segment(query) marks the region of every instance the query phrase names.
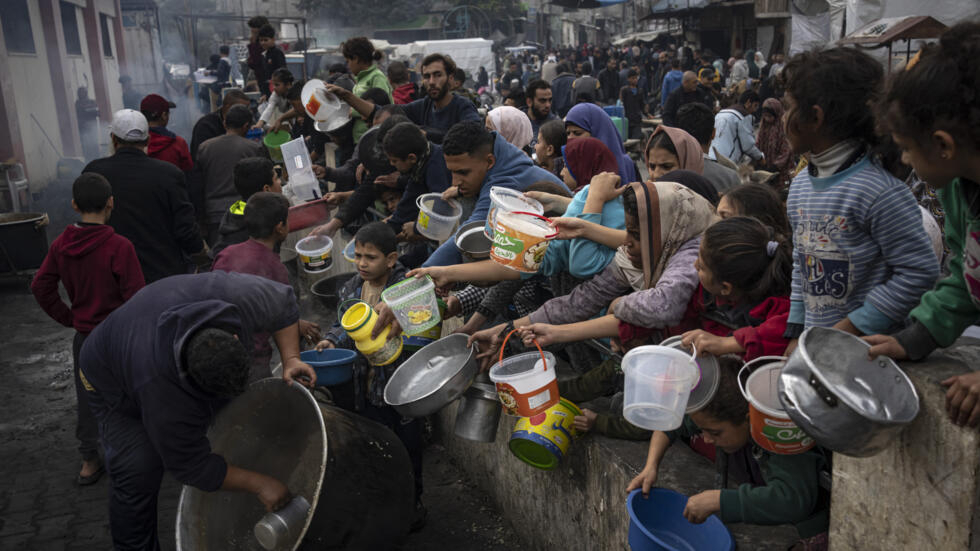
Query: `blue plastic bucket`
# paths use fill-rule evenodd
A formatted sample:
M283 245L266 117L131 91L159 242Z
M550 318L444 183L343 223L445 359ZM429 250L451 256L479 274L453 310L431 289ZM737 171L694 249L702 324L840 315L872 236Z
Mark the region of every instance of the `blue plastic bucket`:
M645 499L640 490L635 490L628 495L626 503L630 520L628 542L632 551L732 551L735 547L734 541L729 531L716 515L711 515L703 524L692 524L684 518L683 513L688 497L675 491L662 488L652 488L649 493L649 498Z
M608 116L612 117L616 117L625 118L625 108L621 105L610 105L602 107Z
M353 375L353 364L358 352L345 349L325 349L319 352L315 350L305 351L300 354L300 359L313 367L316 374L316 384L320 386L332 386L342 384L351 380Z

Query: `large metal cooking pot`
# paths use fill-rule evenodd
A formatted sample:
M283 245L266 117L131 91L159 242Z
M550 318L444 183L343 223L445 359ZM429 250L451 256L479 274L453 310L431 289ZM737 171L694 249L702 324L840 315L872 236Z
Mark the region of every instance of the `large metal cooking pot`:
M406 451L395 435L383 426L314 399L310 392L298 384L289 385L280 379L265 379L251 384L247 391L219 412L208 434L213 451L225 457L228 463L272 476L285 483L293 494L304 497L311 505L301 530L293 537L279 543L275 549L393 549L408 534L414 503L414 489L411 465ZM233 550L263 551L252 530L266 512L260 501L252 493L222 491L206 492L186 485L181 492L176 525L176 542L178 551Z
M455 334L443 338L424 347L398 367L386 385L384 392L385 402L393 407L403 416L409 418L423 417L434 413L461 396L470 386L478 370L475 347L467 347L468 336L461 334Z
M858 337L836 329L813 327L803 332L795 349L782 369L778 384L780 402L793 421L819 444L836 452L855 457L867 457L880 453L919 412L918 395L910 380L894 361L882 356L869 361L868 352L870 346Z
M472 441L489 443L495 441L499 420L502 410L495 386L485 373L477 376L475 381L465 392L461 398L454 425L454 434L458 437Z

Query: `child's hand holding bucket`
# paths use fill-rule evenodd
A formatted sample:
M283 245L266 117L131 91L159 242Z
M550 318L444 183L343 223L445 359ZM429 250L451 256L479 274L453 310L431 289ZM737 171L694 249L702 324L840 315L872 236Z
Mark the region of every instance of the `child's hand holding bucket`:
M720 511L720 502L721 490L708 490L690 497L683 512L683 516L690 522L696 524L701 524L711 515Z
M497 353L502 345L504 336L505 323L497 326L473 333L469 338L467 345L472 347L475 343L480 353L476 356L480 363L480 371L485 373L496 360Z
M575 416L574 421L574 427L577 431L582 433L589 432L595 425L597 417L597 413L588 409L582 409L582 416Z
M526 347L530 347L534 345L534 341L537 340L538 344L543 347L553 344L564 342L561 338L561 326L541 323L535 323L519 328L519 332L523 343Z
M682 343L685 348L690 348L693 346L697 351L699 356L711 355L718 356L726 354L741 354L745 351L734 337L723 337L715 335L703 330L698 329L686 332L682 336Z

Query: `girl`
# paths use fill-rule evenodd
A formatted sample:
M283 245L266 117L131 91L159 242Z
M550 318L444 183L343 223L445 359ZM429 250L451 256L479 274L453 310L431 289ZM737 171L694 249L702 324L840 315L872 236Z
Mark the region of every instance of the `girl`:
M780 188L790 180L790 171L795 165L790 147L786 137L782 122L784 110L781 102L776 98L768 98L762 104L762 117L756 141L758 147L764 155L764 170L779 173L779 184Z
M272 131L277 131L285 119L284 115L291 110L291 106L286 97L295 80L291 72L285 68L279 68L271 75L272 93L269 98L265 108L262 112L259 121L252 127L262 129L267 125L272 124Z
M748 183L736 187L724 194L717 205L717 214L723 219L739 216L747 216L755 218L767 226L773 228L776 233L785 236L790 235L789 223L784 205L777 194L771 187L764 184Z
M502 106L489 111L485 123L487 130L496 131L509 143L527 153L533 136L531 122L527 115L514 107Z
M617 173L618 166L615 156L602 142L594 138L579 138L572 141L560 149L565 165L560 176L568 188L574 192L579 191L591 182L592 177L603 172Z
M736 374L742 363L732 356L722 356L719 360L720 385L714 398L702 409L685 416L684 423L678 430L667 432L656 431L652 434L645 468L628 485L627 492L640 488L645 497L657 480L660 463L672 443L680 438L701 454L706 446L730 455L728 464L731 477L744 482L736 488L706 490L689 498L683 514L688 521L700 524L716 512L724 523L741 522L764 525L794 524L802 540L792 548L816 551L828 549L829 500L819 487L819 473L826 467L826 459L818 448L796 455L776 455L755 445L751 438L747 403L737 387Z
M388 103L392 103L392 87L387 77L378 67L376 62L381 60L383 54L375 49L371 41L365 37L354 37L344 42L341 46L342 53L347 63L350 74L354 76L355 85L352 91L354 96L361 97L364 92L371 88L379 88L387 95ZM368 128L368 124L357 111L353 110L351 115L354 120L353 138L356 144Z
M564 164L562 149L566 144L567 140L564 124L561 120L555 120L544 123L539 129L534 149L538 166L545 168L560 178Z
M645 155L650 178L655 181L672 170L689 170L699 175L703 173L704 163L703 152L700 145L695 138L683 130L661 125L652 135L646 146Z
M581 103L571 108L565 119L565 124L568 140L571 141L576 138L591 137L598 139L615 155L619 169L618 173L623 184L639 180L639 174L632 160L626 152L620 134L610 118L603 109L592 103Z
M946 237L951 250L949 269L951 275L926 294L911 313L912 324L892 336L875 335L865 339L873 344L869 355L883 354L896 359L921 360L936 348L949 346L966 328L980 321L980 201L980 95L980 24L971 22L956 25L943 34L938 44L927 45L905 70L894 75L879 110L879 119L890 131L894 140L903 150L903 158L927 184L937 189L946 215ZM975 427L980 426L980 371L947 378L947 410L953 423Z
M797 54L783 69L786 135L795 154L810 154L810 165L793 180L786 206L794 236L794 269L788 335L794 339L808 326L834 327L857 335L887 332L899 325L938 276L938 264L924 229L919 209L909 189L883 169L870 150L876 140L874 119L867 106L876 98L883 73L881 65L862 50L851 48L838 48Z

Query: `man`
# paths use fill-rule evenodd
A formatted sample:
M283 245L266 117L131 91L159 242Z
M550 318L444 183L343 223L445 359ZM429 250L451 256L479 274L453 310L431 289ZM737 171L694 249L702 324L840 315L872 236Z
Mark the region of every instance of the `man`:
M677 112L677 127L685 131L696 139L702 148L704 160L703 176L714 186L720 196L741 183L736 171L719 163L716 153L710 147L715 134L714 122L715 116L712 109L701 103L696 102L683 105Z
M114 155L93 161L82 171L102 174L112 185L115 207L109 224L118 233L133 243L147 283L173 275L187 273L188 265L184 259L185 253L205 261L206 248L195 223L193 207L188 199L184 173L170 163L150 158L145 152L149 139L148 125L145 117L136 111L126 109L115 112L110 125Z
M618 94L622 86L619 76L618 62L615 57L610 57L607 62L605 68L601 70L598 76L602 102L608 104L614 104L618 98Z
M511 61L509 64L509 70L501 78L498 84L498 91L502 94L511 89L513 81L517 80L519 83L521 80L521 72L519 69L519 64L515 61Z
M577 77L572 73L569 62L563 62L558 64L557 69L558 75L551 81L551 88L553 93L552 110L559 117L564 117L574 104L572 101L572 86Z
M91 160L96 158L100 155L98 134L99 132L98 124L99 110L98 105L94 100L89 98L86 86L77 88L77 99L75 103L76 114L83 151L86 160Z
M547 83L551 84L552 82L558 74L558 63L555 54L549 53L546 61L542 64L541 73L541 79Z
M259 42L259 30L270 23L265 16L254 16L248 20L248 25L250 32L250 37L248 45L248 51L247 64L248 68L252 70L255 80L259 85L259 91L264 93L261 87L261 83L267 80L272 75L265 75L262 55L263 50Z
M142 97L142 95L132 87L132 78L128 75L123 75L119 77L119 82L122 88L123 106L127 109L137 110Z
M752 161L757 162L764 160L764 156L755 143L752 114L758 110L761 102L758 93L750 90L743 93L739 98L738 103L731 108L720 111L715 117L715 137L711 145L718 153L737 163L741 163L744 156L750 157Z
M599 81L595 78L591 76L592 70L592 65L588 62L582 63L582 75L572 83L572 95L571 104L573 106L579 103L596 103L600 101L602 92Z
M642 139L642 120L644 111L646 107L646 98L644 90L639 85L639 73L634 69L630 69L627 73L627 85L622 88L620 92L620 100L624 108L624 113L628 123L629 139Z
M221 108L217 111L202 116L195 124L192 131L192 138L190 146L190 152L193 163L197 164L197 153L200 146L204 141L223 135L225 131L223 120L228 110L237 105L250 106L250 100L246 94L240 90L231 90L224 97Z
M490 208L490 188L496 186L522 191L536 182L547 181L564 187L560 180L545 169L535 166L528 156L502 138L495 132L489 132L480 121L467 121L456 125L447 133L443 146L443 154L447 168L451 173L453 187L444 194L458 195L467 200L475 200L475 205L469 218L461 224L477 221L485 221ZM442 244L422 266L444 266L462 263L462 258L452 238Z
M222 456L213 453L206 433L217 411L246 390L250 365L249 354L254 333L272 332L283 361L283 378L291 383L301 376L315 382L314 370L299 359L298 305L292 288L255 275L220 272L175 276L147 286L109 316L87 338L80 355L80 377L89 389L88 398L99 424L110 480L109 525L115 549L159 549L157 530L157 500L164 471L170 472L180 483L205 491L246 491L254 494L268 512L286 505L291 493L284 483L271 476L229 464Z
M668 98L672 92L681 86L682 82L683 74L680 70L680 60L676 58L670 60L670 71L665 74L663 80L661 87L661 106L665 105Z
M435 143L441 143L444 135L452 126L462 121L479 120L479 115L473 103L467 99L457 96L449 91L449 75L456 72L456 65L449 57L435 52L425 57L422 62L422 76L426 89L427 96L404 106L406 116L425 131L429 140Z
M526 112L531 122L532 128L532 140L530 145L533 146L537 141L537 136L541 125L550 120L555 120L558 118L552 111L553 97L553 93L550 85L542 79L534 79L529 82L526 92Z
M714 107L714 96L708 91L701 86L696 75L693 71L683 72L681 86L672 92L665 103L663 110L663 124L670 127L676 127L676 115L679 108L685 104L695 102L702 103L713 109Z
M184 139L167 129L170 109L175 108L175 104L156 94L150 94L140 101L140 112L146 117L149 127L150 136L147 153L150 157L168 162L186 173L192 170L193 165L188 147Z
M268 156L267 149L261 144L244 137L252 123L252 114L246 106L233 106L226 115L224 123L226 131L224 135L210 139L201 144L198 154L198 161L204 184L204 212L206 220L208 242L212 247L220 236L218 230L224 213L239 197L234 185L234 168L238 161L246 158Z

